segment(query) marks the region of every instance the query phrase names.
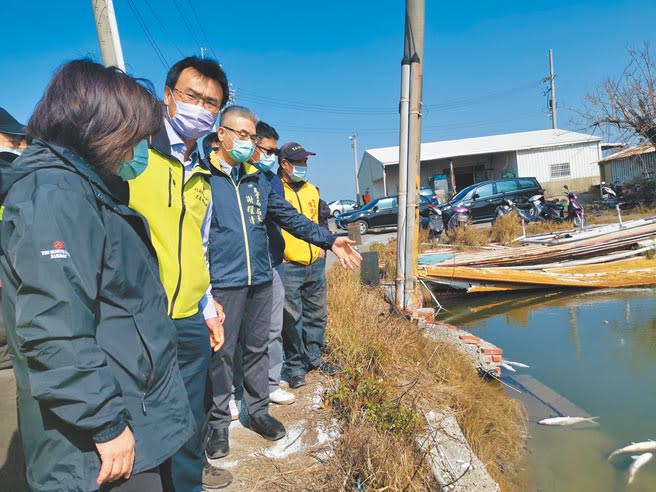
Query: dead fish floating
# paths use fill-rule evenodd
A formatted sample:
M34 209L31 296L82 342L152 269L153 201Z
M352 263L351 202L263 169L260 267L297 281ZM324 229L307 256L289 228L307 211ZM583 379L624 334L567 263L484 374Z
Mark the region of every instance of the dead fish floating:
M565 416L563 417L555 417L542 419L538 423L542 425L555 426L567 426L576 424L584 422L588 422L592 423L597 424L596 419L600 417L597 416L593 417L575 417Z
M629 472L628 484L631 484L634 478L637 471L648 462L653 458L653 453L647 452L636 456L632 456L633 462L630 467Z
M608 457L609 461L616 456L623 454L632 453L645 453L653 451L656 451L656 441L652 440L642 441L643 442L632 443L622 448L620 448L612 452Z
M516 372L516 369L510 365L504 362L500 362L502 363L499 363L499 366L511 372Z
M520 362L511 361L507 360L502 360L502 364L504 364L515 367L524 368L530 368L530 366Z

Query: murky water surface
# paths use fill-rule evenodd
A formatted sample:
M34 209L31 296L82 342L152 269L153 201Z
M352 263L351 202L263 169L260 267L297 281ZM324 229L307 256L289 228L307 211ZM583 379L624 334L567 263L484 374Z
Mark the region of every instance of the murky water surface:
M615 492L624 490L638 492L656 491L656 457L639 471L632 485L627 484L630 457L626 455L609 463L606 458L615 449L634 442L656 438L656 289L632 289L607 291L550 293L472 298L461 301L443 301L451 313L450 321L504 348L504 358L529 364L531 369L518 369L543 383L591 415L599 416L599 426L583 428L539 426L535 420L551 414L548 408L528 402L528 410L531 415L528 465L531 472L531 490L549 492Z

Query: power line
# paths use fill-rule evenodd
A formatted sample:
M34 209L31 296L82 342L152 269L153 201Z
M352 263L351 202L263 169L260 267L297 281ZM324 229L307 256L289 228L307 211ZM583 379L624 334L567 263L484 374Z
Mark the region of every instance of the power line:
M210 43L206 32L198 16L195 8L191 0L187 0L187 1L198 26L200 27L201 33L206 44L215 60L218 62L219 58L214 51Z
M149 0L144 0L144 1L151 12L156 21L164 34L168 39L172 41L172 43L180 55L182 57L186 56L185 55L173 38L169 36L169 30L167 30L165 25L159 16L157 10L153 8L153 7Z
M173 0L173 3L178 11L179 14L194 43L195 43L199 53L202 53L201 45L195 35L194 30L191 26L177 0Z
M133 1L134 0L128 0L128 4L130 7L136 19L156 54L165 68L167 71L169 66L169 65L165 57L162 52L159 48L142 17Z

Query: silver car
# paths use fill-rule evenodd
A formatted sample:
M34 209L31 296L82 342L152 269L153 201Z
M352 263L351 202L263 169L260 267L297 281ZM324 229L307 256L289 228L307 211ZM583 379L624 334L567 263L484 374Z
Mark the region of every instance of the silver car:
M345 200L336 200L328 204L330 209L331 215L333 217L337 217L341 214L355 209L356 207L356 202L353 200L343 199Z

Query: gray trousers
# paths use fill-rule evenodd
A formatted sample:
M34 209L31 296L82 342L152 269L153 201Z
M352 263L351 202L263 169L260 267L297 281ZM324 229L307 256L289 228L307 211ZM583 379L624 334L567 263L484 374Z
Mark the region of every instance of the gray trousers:
M285 296L284 286L280 274L282 271L282 265L278 265L273 271L272 296L272 308L270 324L268 353L269 357L269 392L271 393L279 388L283 363L283 343L282 338L283 312Z
M244 392L243 400L250 416L260 416L268 413L269 396L268 383L269 364L268 351L272 303L272 281L257 286L217 289L212 290L213 297L223 306L226 317L224 324L225 339L224 344L219 351L213 354L210 364L210 378L212 390L212 403L209 416L209 425L215 428L227 428L231 421L229 402L232 393L233 371L237 347L241 348L242 356L243 384Z

